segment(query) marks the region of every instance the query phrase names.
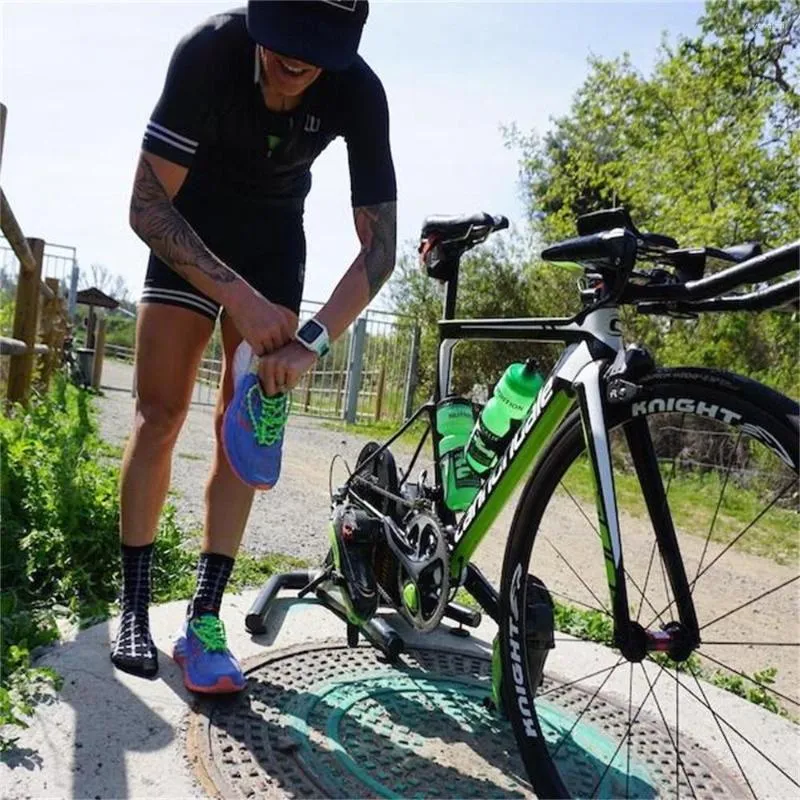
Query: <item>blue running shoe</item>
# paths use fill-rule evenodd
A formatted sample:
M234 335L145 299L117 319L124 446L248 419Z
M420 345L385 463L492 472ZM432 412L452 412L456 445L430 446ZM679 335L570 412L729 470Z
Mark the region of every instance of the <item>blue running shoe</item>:
M259 357L253 357L251 347L244 341L237 350L233 361L234 395L224 415L222 431L222 444L230 465L241 481L257 489L268 489L275 485L280 475L284 431L289 409L289 399L286 393L267 398L264 394L258 376Z
M224 626L221 620L213 614L205 614L191 620L185 621L175 641L173 649L173 658L181 667L186 688L195 692L207 694L226 694L241 691L247 684L238 661L227 648Z

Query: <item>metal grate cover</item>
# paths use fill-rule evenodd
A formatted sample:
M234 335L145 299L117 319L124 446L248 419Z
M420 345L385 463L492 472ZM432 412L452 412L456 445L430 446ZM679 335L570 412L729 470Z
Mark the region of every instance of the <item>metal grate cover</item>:
M532 797L509 723L483 705L489 693L490 660L461 652L416 648L408 650L397 665L388 665L372 647L351 648L326 643L281 650L251 660L247 665L248 689L236 698L201 700L190 721L188 737L189 755L206 790L226 798L343 797ZM636 722L631 740L629 772L627 744L614 754L627 722L627 712L598 698L556 756L573 796L589 796L610 759L615 758L597 793L601 797L640 797L675 796L675 752L668 735L649 721ZM738 785L698 746L681 737L682 758L696 797L719 798L739 793ZM537 704L545 737L557 743L576 717L570 708L583 709L588 697L581 689L546 680L547 700ZM686 778L681 774L681 792L692 796Z

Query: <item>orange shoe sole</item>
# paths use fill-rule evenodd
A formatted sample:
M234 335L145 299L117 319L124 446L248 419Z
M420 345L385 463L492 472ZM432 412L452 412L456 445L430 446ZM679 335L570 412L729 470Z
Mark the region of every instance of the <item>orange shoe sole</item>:
M185 668L185 658L173 655L173 659L181 668L184 684L187 689L193 692L204 694L230 694L242 691L246 686L246 681L240 685L235 683L229 676L221 676L213 686L202 686L196 685L191 681Z

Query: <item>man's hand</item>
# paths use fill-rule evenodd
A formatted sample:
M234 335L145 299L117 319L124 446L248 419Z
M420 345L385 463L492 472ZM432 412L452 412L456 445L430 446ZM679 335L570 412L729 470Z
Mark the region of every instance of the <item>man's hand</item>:
M303 374L311 368L317 359L317 355L296 341L291 341L279 349L261 358L259 368L259 375L265 394L269 396L288 392L296 386Z
M242 336L251 346L255 355L264 355L277 351L294 337L297 330L298 319L294 313L285 307L271 302L242 281L241 288L230 303L226 305L226 310Z

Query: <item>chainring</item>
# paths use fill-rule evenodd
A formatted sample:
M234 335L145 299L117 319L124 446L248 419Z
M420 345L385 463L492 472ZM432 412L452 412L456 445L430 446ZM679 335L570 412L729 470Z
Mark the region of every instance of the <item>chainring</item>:
M397 559L397 592L401 599L399 610L403 617L419 632L430 632L440 624L449 600L449 553L445 533L441 522L434 514L427 512L414 512L403 523L405 543L394 540L392 548Z
M416 511L402 517L403 504L374 489L379 488L397 496L399 492L398 472L394 458L389 450L385 449L362 468L367 461L381 446L371 441L360 451L354 473L369 482L360 481L351 488L353 492L395 523L395 531L387 530L384 538L376 544L373 566L375 575L383 595L416 630L427 633L439 625L449 600L449 554L446 536L441 521L430 511Z

